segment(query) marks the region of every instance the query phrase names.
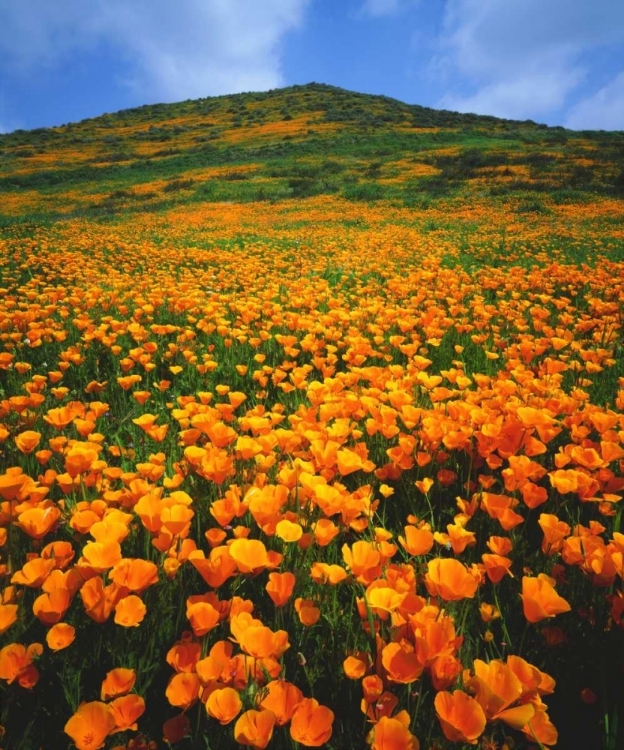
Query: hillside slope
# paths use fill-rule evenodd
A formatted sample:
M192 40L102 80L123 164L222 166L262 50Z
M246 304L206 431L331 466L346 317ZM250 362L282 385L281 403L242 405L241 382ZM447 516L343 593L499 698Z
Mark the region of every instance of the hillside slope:
M6 224L20 216L36 214L43 218L111 216L125 211L161 210L180 203L279 201L329 194L353 201L390 200L396 207L426 208L440 201L466 204L476 200L509 204L521 212L540 212L552 205L580 203L624 195L624 132L576 132L536 124L435 110L382 97L359 94L320 84L310 84L260 93L241 94L135 108L60 127L16 132L0 136L0 214Z

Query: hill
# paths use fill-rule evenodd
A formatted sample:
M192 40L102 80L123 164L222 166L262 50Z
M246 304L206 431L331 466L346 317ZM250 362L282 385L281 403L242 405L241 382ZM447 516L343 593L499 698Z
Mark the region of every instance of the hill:
M314 83L261 93L241 94L135 108L59 127L15 132L0 137L0 191L4 223L32 211L45 218L110 216L122 212L159 211L180 203L280 201L330 194L352 201L391 201L394 206L422 209L442 201L464 204L480 199L509 205L521 212L543 212L552 204L584 203L602 197L621 197L624 193L624 132L575 132L539 124L442 111Z
M624 448L624 261L623 133L577 133L535 124L442 112L313 84L281 90L144 107L57 128L7 134L0 139L0 735L2 747L136 750L253 747L394 750L473 748L624 747L624 537L622 533Z

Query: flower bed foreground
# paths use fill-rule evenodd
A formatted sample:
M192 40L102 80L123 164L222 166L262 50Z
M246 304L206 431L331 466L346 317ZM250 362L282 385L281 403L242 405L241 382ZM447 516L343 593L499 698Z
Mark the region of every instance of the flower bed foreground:
M587 725L612 750L617 746L624 647L624 534L621 529L624 449L624 384L617 374L621 331L622 267L605 259L593 269L561 263L468 272L446 268L434 253L411 254L380 243L360 248L359 269L333 248L343 266L335 276L322 272L327 256L307 254L296 261L269 242L209 251L186 247L171 250L117 241L103 232L7 241L0 307L0 457L1 651L3 747L101 748L208 747L371 747L376 750L480 746L484 748L550 747Z

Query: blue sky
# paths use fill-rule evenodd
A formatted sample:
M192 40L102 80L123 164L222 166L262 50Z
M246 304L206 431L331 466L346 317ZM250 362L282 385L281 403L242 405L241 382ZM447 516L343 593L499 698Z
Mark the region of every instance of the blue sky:
M367 93L384 94L409 103L539 122L579 129L624 129L624 0L175 0L0 0L0 132L62 124L138 105L246 91L256 91L315 81Z

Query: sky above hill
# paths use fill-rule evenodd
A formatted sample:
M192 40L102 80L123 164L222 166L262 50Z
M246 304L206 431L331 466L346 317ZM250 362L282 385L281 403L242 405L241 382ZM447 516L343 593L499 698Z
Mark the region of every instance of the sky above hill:
M167 102L245 91L258 91L315 81L365 93L383 94L413 104L518 119L528 119L576 129L624 129L624 0L175 0L0 0L0 132L61 124L148 103Z

